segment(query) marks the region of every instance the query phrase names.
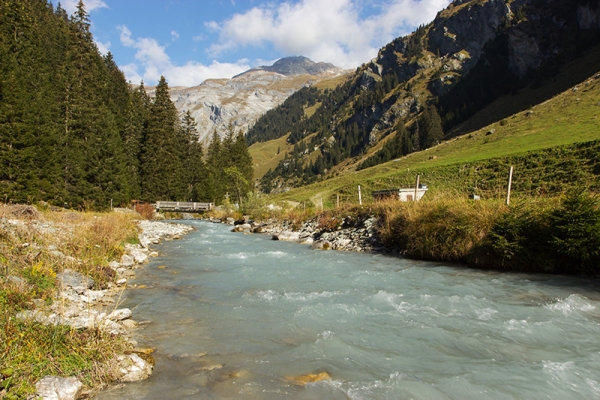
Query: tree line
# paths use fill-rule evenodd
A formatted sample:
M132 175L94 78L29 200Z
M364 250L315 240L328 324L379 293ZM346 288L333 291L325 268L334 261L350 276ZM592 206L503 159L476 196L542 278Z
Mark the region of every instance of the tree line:
M32 202L41 201L78 208L104 209L111 204L123 205L134 199L149 201L164 200L184 200L221 202L228 193L242 198L251 187L252 164L243 135L231 132L222 144L216 133L205 157L197 139L196 124L189 112L180 116L169 97L169 89L165 78L161 77L153 97L148 96L143 82L135 89L126 80L110 53L104 56L100 54L90 31L90 19L81 0L71 17L60 5L56 7L46 0L1 0L0 8L0 200L6 202Z

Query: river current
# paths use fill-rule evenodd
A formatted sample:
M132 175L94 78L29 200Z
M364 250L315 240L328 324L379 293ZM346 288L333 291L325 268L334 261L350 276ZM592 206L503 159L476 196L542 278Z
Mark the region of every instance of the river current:
M162 254L138 272L133 282L138 288L128 289L122 307L130 307L141 324L137 332L140 345L156 348L154 374L149 380L106 390L97 399L489 399L600 399L600 282L559 276L516 274L479 271L448 264L422 262L370 254L311 250L308 246L270 240L269 236L232 233L229 226L191 221L197 230L178 240L154 246ZM298 376L325 372L330 378L300 386Z

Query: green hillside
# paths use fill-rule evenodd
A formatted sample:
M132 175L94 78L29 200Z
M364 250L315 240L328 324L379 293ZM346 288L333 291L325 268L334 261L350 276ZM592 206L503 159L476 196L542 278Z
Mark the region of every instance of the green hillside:
M421 174L421 182L429 187L428 197L434 197L438 194L452 192L462 196L473 192L488 197L504 196L508 166L515 165L513 195L534 194L549 194L575 184L584 185L593 189L598 189L600 169L597 165L600 146L600 75L597 75L541 104L473 132L443 142L437 146L362 171L350 171L317 183L289 191L274 198L297 201L311 200L316 203L321 199L331 205L338 194L344 202L357 202L357 186L361 184L363 199L369 199L370 191L401 186L413 185L417 174Z
M530 0L499 2L487 0L469 0L452 3L429 24L420 26L411 34L394 40L382 48L374 59L362 65L346 80L334 88L319 88L292 95L284 106L266 113L248 133L249 143L268 141L289 134L287 141L295 146L275 167L261 168L260 188L264 193L281 192L375 165L425 149L434 152L433 147L443 138L449 139L499 121L549 99L597 72L599 54L600 28L581 19L583 7L588 3L559 0L544 2ZM503 149L490 152L485 146L472 148L472 156L462 155L454 160L448 155L444 155L448 162L509 154ZM527 138L525 147L518 143L508 144L524 150L570 142L566 138L552 144L537 143ZM505 121L503 127L509 126L511 121ZM486 143L497 140L489 137Z

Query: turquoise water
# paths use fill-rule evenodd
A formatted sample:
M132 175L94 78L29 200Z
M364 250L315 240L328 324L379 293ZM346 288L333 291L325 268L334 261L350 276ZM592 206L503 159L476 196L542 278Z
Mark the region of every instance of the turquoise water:
M232 233L226 225L191 222L198 229L180 240L156 246L162 255L137 272L135 283L149 288L128 290L124 306L134 308L134 318L143 323L138 332L140 345L155 347L156 372L149 380L102 392L98 399L178 399L187 398L216 399L481 399L541 399L600 398L600 286L597 281L552 276L496 273L471 270L456 266L399 259L380 255L312 250L307 246L270 240L269 236ZM302 386L295 384L290 377L325 372L332 378Z

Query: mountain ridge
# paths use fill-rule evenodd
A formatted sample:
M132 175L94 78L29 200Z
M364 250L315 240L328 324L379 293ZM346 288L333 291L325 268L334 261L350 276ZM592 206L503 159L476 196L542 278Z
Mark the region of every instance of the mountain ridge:
M453 2L430 23L419 27L411 34L394 40L380 50L376 58L360 66L349 81L327 94L318 94L321 107L289 129L277 128L281 135L290 134L287 141L296 147L263 181L263 190L285 190L339 173L341 164L346 168L364 160L381 140L396 136L396 148L386 147L378 162L424 149L439 141L441 137L428 138L429 129L424 128L431 120L420 120L424 112L429 110L447 137L466 132L457 129L478 111L498 98L531 87L547 87L567 61L581 56L585 50L600 43L600 3L584 0L554 0L546 2L534 0L462 0ZM249 132L249 136L260 138L273 137L269 127L259 120ZM506 108L505 117L520 110ZM558 92L547 91L546 99ZM271 121L276 121L275 116L270 115Z
M347 72L329 63L316 63L305 57L299 56L279 59L271 66L265 66L251 69L230 79L208 79L193 87L170 87L170 97L180 113L188 111L197 123L198 140L207 145L215 131L222 140L231 129L246 133L260 116L280 104L291 95L300 89L314 84L323 80L336 77ZM154 91L153 87L148 87L147 91L151 96Z

